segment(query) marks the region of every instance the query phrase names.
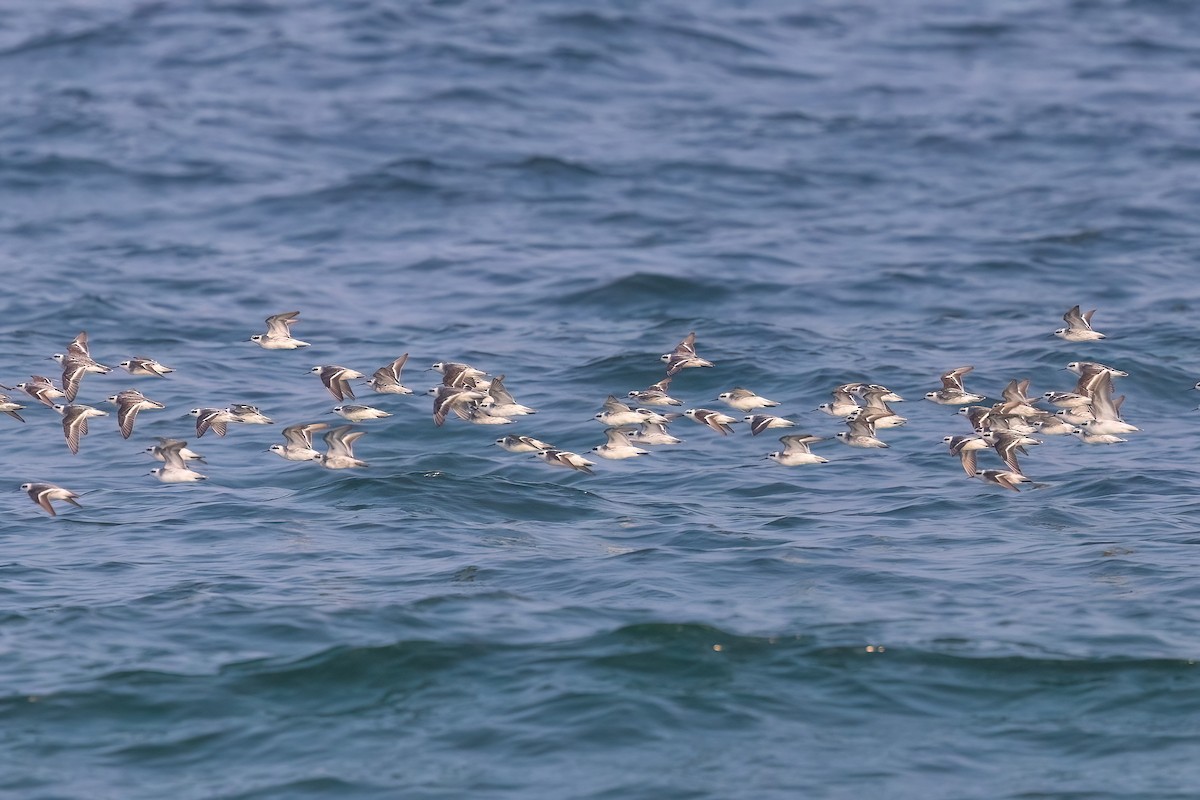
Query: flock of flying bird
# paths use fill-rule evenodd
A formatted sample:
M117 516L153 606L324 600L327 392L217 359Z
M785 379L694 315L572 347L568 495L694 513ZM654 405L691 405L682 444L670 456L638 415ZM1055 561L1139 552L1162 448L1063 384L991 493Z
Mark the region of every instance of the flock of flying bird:
M1011 380L996 405L979 405L986 397L966 390L963 379L974 367L962 366L941 375L942 388L925 394L925 399L941 405L958 406L975 432L943 439L968 476L1014 491L1029 481L1017 460L1027 447L1041 443L1031 435L1073 434L1087 444L1109 444L1125 441L1118 435L1139 430L1120 418L1123 397L1114 397L1113 380L1128 374L1100 363L1079 361L1065 367L1079 377L1072 390L1029 396L1029 380ZM715 409L692 408L679 413L665 410L683 404L668 394L671 380L684 369L714 367L696 352L694 331L661 359L666 365L666 377L646 389L628 392L629 403L610 395L594 418L605 426L606 442L590 450L598 457L617 460L647 455L645 447L680 443L667 426L681 416L727 436L733 425L744 421L754 436L767 430L796 427L793 420L763 412L780 404L739 386L716 398L743 415L739 418ZM441 374L441 384L432 388L434 424L441 426L452 415L473 424L503 425L536 411L519 403L503 385L504 375L492 377L468 364L444 361L429 368ZM5 390L20 390L59 413L67 446L74 455L88 431L88 420L109 413L75 400L85 375L110 373L112 369L92 359L86 332L80 332L63 353L51 356L62 368L61 385L41 375ZM877 432L907 422L888 405L904 399L883 385L857 382L838 386L817 410L844 420L847 427L834 438L854 448L888 448ZM356 402L352 382L362 380L378 394L413 394L400 380L407 353L367 376L341 365L318 365L311 369L339 404L332 410L352 423L391 417L389 412ZM354 456L353 445L366 432L346 424L324 432L325 452L313 448L313 435L330 427L320 422L289 425L281 430L285 442L268 449L288 461L313 461L328 469L364 468L368 464ZM164 465L149 472L164 483L190 483L207 479L190 465L205 460L182 440L161 438L145 451ZM548 464L591 474L595 461L526 435L505 435L494 443L511 453L533 453ZM197 439L209 431L224 437L230 424L269 424L274 422L253 405L233 404L226 408L192 408ZM297 310L267 317L267 331L249 339L267 350L296 350L310 345L290 335L299 314ZM781 436L782 449L764 456L785 467L827 462L809 447L825 438L798 432ZM128 440L139 412L165 408L136 389L127 389L107 398L115 405L119 431ZM1082 313L1077 305L1063 315L1067 325L1053 334L1073 343L1106 338L1090 326L1094 311ZM79 506L77 493L51 483L24 483L20 488L53 517L53 500ZM175 371L153 359L138 356L118 364L131 376L162 378ZM977 469L979 452L994 449L1004 464L1004 469ZM22 406L0 393L0 411L21 421ZM1042 401L1058 410L1038 408Z

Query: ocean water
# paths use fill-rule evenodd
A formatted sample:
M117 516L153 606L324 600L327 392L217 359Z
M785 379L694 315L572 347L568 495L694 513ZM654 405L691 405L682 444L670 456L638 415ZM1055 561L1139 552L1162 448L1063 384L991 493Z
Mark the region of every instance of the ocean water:
M1200 488L1192 384L1200 377L1196 221L1200 216L1200 5L1142 0L611 2L90 2L20 3L0 14L0 383L56 372L48 358L84 329L102 363L148 354L177 369L167 380L88 375L79 396L88 404L135 385L168 408L140 414L131 440L100 418L72 457L53 411L28 401L24 423L0 417L0 795L16 798L956 798L1194 798L1200 774ZM529 434L581 452L601 443L600 403L662 378L660 356L691 331L714 369L682 371L671 386L686 407L718 407L715 394L742 385L775 399L801 430L832 437L839 422L813 410L836 384L867 379L899 390L907 426L882 432L886 451L816 444L830 463L785 469L765 459L777 436L719 435L684 418L671 427L685 442L581 475L491 446L504 433ZM967 385L995 398L1010 378L1030 378L1036 393L1073 386L1064 364L1093 359L1124 368L1125 417L1142 430L1109 448L1051 436L1021 461L1035 485L1016 494L966 478L940 439L970 431L963 417L921 398L947 369L972 363ZM338 419L311 366L340 363L368 373L406 351L412 396L358 395L395 416L361 426L365 470L332 472L265 453L285 423ZM537 413L502 428L431 422L430 363L463 360L497 375ZM159 485L144 450L157 435L185 438L207 457L204 485ZM195 439L190 408L255 403L279 423ZM247 341L267 315L297 308L305 351L263 351ZM1093 309L1105 342L1070 344L1050 335L1073 304ZM82 494L52 519L16 488L25 481L54 481Z

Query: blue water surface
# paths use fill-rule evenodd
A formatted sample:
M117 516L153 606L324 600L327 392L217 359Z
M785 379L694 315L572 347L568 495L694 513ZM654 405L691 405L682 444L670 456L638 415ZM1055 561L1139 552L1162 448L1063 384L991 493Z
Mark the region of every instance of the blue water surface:
M19 3L0 15L0 383L59 373L49 358L85 329L101 363L149 354L177 370L165 379L88 375L78 401L113 410L103 398L134 386L168 407L142 413L128 442L102 417L72 457L55 413L15 390L26 422L0 416L0 795L17 798L858 798L1194 798L1200 777L1200 534L1193 384L1200 377L1196 223L1200 205L1200 5L1140 0L613 2L91 2ZM720 408L716 394L742 385L776 400L800 430L832 438L841 422L814 410L838 383L872 380L901 392L906 426L881 432L887 450L815 444L829 463L785 469L764 458L780 433L722 435L682 418L671 426L684 443L579 474L492 446L497 436L520 432L581 453L605 441L594 416L605 399L663 378L660 357L691 331L714 368L682 371L670 388L686 407ZM1035 393L1074 386L1065 364L1085 359L1121 367L1125 418L1142 430L1109 447L1050 436L1021 460L1034 485L1016 494L966 477L940 440L970 428L952 409L921 400L946 369L974 364L967 385L995 399L1009 379L1031 379ZM395 416L361 425L363 470L330 471L265 453L287 423L339 420L311 366L340 363L368 374L406 351L412 396L357 394ZM433 425L428 365L450 359L502 375L517 399L539 410L509 426ZM202 485L160 485L144 450L159 436L185 438L207 458ZM195 438L190 408L257 404L278 423ZM266 351L249 342L268 315L298 308L303 351ZM1103 342L1067 343L1050 335L1073 304L1093 309ZM52 519L16 487L49 480L81 494Z

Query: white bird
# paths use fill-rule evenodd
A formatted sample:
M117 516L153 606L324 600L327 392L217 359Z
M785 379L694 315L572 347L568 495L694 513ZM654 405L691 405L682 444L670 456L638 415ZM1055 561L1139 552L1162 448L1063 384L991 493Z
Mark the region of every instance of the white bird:
M410 355L406 352L389 364L376 370L367 382L377 393L394 394L412 394L412 389L401 384L401 371Z
M106 399L117 406L117 418L120 431L123 437L128 439L132 433L136 417L139 411L164 409L165 405L144 396L140 391L132 389L123 391Z
M969 365L953 369L941 375L943 388L926 394L925 398L936 403L946 405L964 405L981 402L987 397L966 391L962 379L968 373L973 371L974 367Z
M641 391L629 391L628 396L640 404L650 406L680 406L682 402L668 395L668 389L672 379L668 377Z
M1019 492L1018 485L1024 483L1031 483L1030 479L1021 473L1005 470L996 470L977 470L974 477L979 478L985 482L993 484L1014 491Z
M549 465L568 468L589 474L593 474L592 467L594 463L571 451L550 448L538 451L536 455Z
M1085 444L1113 444L1127 441L1127 440L1112 434L1093 434L1080 427L1076 427L1070 432Z
M1137 427L1123 421L1119 412L1125 396L1113 398L1112 375L1106 372L1099 372L1091 386L1091 412L1094 418L1083 420L1077 423L1090 436L1107 435L1114 435L1139 431Z
M196 417L196 432L197 438L201 437L210 429L219 436L224 437L227 431L227 424L239 422L239 418L227 409L209 408L194 408L189 411L190 415Z
M987 449L990 445L980 436L945 436L942 441L948 445L950 454L958 456L965 472L968 477L975 477L978 451Z
M476 404L487 402L492 402L489 396L483 392L463 387L454 387L441 385L428 390L434 396L433 413L435 425L442 426L449 413L453 411L460 419L469 420L471 415L470 408Z
M1042 396L1046 401L1055 406L1062 409L1069 409L1082 407L1090 405L1092 401L1090 397L1084 394L1072 392L1065 392L1047 391Z
M162 377L176 370L165 366L153 359L141 356L135 356L118 364L133 376Z
M205 464L205 458L198 453L186 447L186 442L174 439L162 437L156 437L161 444L143 450L157 460L165 462L167 449L173 445L178 444L181 446L175 451L183 461L198 461Z
M327 446L327 452L321 456L321 465L329 469L341 469L367 467L367 463L355 457L353 453L353 443L364 435L366 431L354 430L351 426L345 425L328 431L323 438Z
M52 500L61 500L77 507L81 507L77 501L78 495L72 491L56 485L47 483L23 483L19 489L26 491L31 499L45 510L50 516L57 516L56 512L51 503Z
M108 416L108 413L90 406L79 404L64 405L58 403L52 408L62 415L62 424L65 438L70 451L74 454L78 454L80 438L88 433L88 418L99 416Z
M619 428L609 428L604 431L607 439L605 444L592 448L597 455L607 459L620 460L648 454L648 451L635 447L623 430Z
M647 419L647 414L654 413L644 409L636 409L629 405L622 402L613 395L609 395L603 405L603 411L597 414L592 418L608 427L619 427L627 425L639 425Z
M849 430L836 433L836 438L849 446L859 448L888 448L889 446L875 436L875 427L868 419L860 418L848 422Z
M307 461L320 460L322 455L312 447L312 437L314 433L329 427L325 422L297 424L285 427L281 432L286 441L285 445L273 445L268 449L288 461Z
M740 421L733 417L714 410L699 408L685 411L684 416L696 422L707 426L725 436L732 432L730 425Z
M161 468L157 468L150 471L149 474L154 475L160 482L167 483L180 483L195 482L207 480L207 476L185 467L180 468L167 466Z
M486 377L486 373L465 363L444 361L435 363L428 369L439 372L442 376L442 385L460 388L475 388L478 381Z
M757 435L769 429L776 428L794 427L796 423L790 420L780 417L767 414L759 414L757 415L747 415L743 419L750 427L752 435Z
M1095 312L1095 309L1082 314L1079 305L1075 305L1064 314L1063 318L1068 326L1054 331L1054 335L1068 341L1079 342L1104 339L1105 335L1093 329L1091 325L1091 319Z
M778 402L759 396L755 393L742 387L736 387L729 391L719 394L717 398L736 410L746 412L761 408L774 407L779 406Z
M545 442L528 436L518 435L508 435L495 440L495 444L505 450L512 453L529 453L547 450L556 449L551 445Z
M816 409L831 416L840 417L845 417L857 411L860 407L855 397L850 390L859 384L847 384L837 387L832 391L833 401L819 405Z
M286 349L290 350L310 346L309 343L293 338L290 333L290 329L297 321L300 311L291 311L269 316L265 321L267 325L267 333L251 336L249 340L254 342L264 349Z
M504 375L499 375L491 379L488 390L488 394L494 402L487 408L486 413L493 416L502 417L522 416L537 413L534 409L516 402L514 396L503 386Z
M338 365L319 365L313 367L310 372L318 375L325 386L339 403L347 397L354 399L355 395L350 384L351 380L365 377L361 372Z
M794 434L780 437L779 441L784 445L784 450L770 453L766 457L783 466L792 466L817 463L827 463L827 459L812 453L809 446L813 442L822 441L824 437L819 437L806 434Z
M53 407L56 399L65 398L65 392L55 386L52 380L45 376L32 376L30 381L17 384L14 388L22 390L38 401L49 407Z
M83 353L73 351L66 354L53 354L52 359L59 363L63 369L61 382L65 396L68 402L73 402L76 396L83 377L87 374L108 374L112 369L95 361L90 356Z
M688 334L676 347L671 353L663 354L659 359L667 364L667 376L673 376L681 370L687 368L714 367L713 363L696 355L695 344L696 335L694 331Z
M245 424L274 424L274 421L262 413L258 407L246 404L235 403L229 406L224 410L235 417L234 422Z
M628 435L629 439L637 444L648 446L679 444L681 440L668 432L667 427L665 423L647 421L642 423L640 429Z
M12 401L6 394L0 394L0 411L22 422L25 421L18 412L26 407Z
M364 405L350 404L342 404L334 407L331 413L335 413L352 422L385 418L393 415L383 410Z
M179 440L163 440L164 444L160 446L159 452L164 462L164 468L151 470L149 474L154 475L161 483L185 483L206 480L207 476L194 471L188 466L182 453L186 446L186 442Z

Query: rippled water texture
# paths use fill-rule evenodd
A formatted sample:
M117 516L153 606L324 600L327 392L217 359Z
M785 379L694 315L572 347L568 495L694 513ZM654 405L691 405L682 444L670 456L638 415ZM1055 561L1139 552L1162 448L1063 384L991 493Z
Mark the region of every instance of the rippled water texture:
M133 385L168 408L142 413L128 442L102 417L72 457L53 411L28 401L23 424L0 416L0 764L0 794L17 798L922 798L1193 798L1200 775L1196 404L1200 7L1188 2L619 2L116 2L21 3L0 13L0 383L57 370L46 358L86 329L102 363L148 354L178 370L166 379L87 376L79 400L92 404ZM832 437L839 423L813 410L837 383L869 379L901 392L907 426L882 432L886 451L817 443L828 464L784 469L767 460L777 433L722 437L685 419L672 426L685 443L578 475L490 445L502 433L526 433L581 452L601 443L600 402L659 380L662 355L692 330L714 369L683 371L670 388L690 408L738 385L775 399L801 430ZM1010 378L1031 378L1035 394L1074 385L1064 364L1100 360L1130 372L1116 384L1136 433L1108 448L1050 436L1021 461L1036 485L1017 494L967 479L940 439L970 430L951 409L920 400L946 369L972 363L968 386L995 398ZM395 416L362 426L365 470L330 471L267 454L284 424L334 418L312 365L340 363L368 373L406 351L412 397L359 394ZM431 423L432 362L464 360L497 375L538 414L504 428ZM205 485L159 485L144 450L158 436L186 437L207 459ZM255 403L279 423L196 440L188 408ZM297 308L306 351L263 351L247 341L268 314ZM1050 335L1072 304L1094 309L1105 342L1070 344ZM54 481L82 494L52 519L15 488L26 481Z

